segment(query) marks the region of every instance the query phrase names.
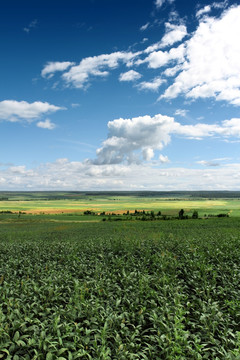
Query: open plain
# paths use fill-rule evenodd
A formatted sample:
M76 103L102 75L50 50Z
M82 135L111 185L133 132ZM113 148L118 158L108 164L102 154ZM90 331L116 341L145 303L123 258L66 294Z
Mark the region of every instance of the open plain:
M240 223L238 208L239 200L226 198L197 199L181 198L143 197L114 195L106 198L103 194L92 196L84 195L82 199L45 199L38 199L33 195L27 194L19 199L16 193L14 199L1 200L0 229L0 359L68 360L81 359L123 360L140 359L152 360L161 359L219 359L224 360L238 359L240 354L240 270L239 266L240 250ZM84 209L107 212L111 215L81 214ZM189 216L181 219L176 216L183 206ZM191 218L193 209L198 210L204 217ZM47 203L51 209L61 210L61 213L47 214ZM134 208L146 210L144 216L140 210L135 214ZM74 209L72 214L64 212L65 208ZM20 209L31 213L36 215L19 213ZM164 215L154 215L161 209ZM228 216L216 217L219 212ZM122 213L114 216L113 211ZM128 210L129 215L121 215Z

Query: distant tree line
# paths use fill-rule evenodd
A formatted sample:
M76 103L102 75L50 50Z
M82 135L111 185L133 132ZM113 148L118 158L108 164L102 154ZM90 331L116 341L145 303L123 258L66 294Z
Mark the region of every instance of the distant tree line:
M201 219L199 215L197 210L194 210L191 216L186 214L185 213L184 209L182 209L178 212L178 216L171 216L163 214L159 211L155 213L153 210L149 212L147 212L144 210L136 210L132 213L131 214L129 210L121 215L112 213L112 214L108 213L108 218L103 218L103 221L113 221L130 220L134 219L135 220L147 221L160 220L172 220L177 219L181 220L194 219ZM213 215L209 215L209 217L229 217L229 214L220 213L222 214ZM105 212L101 214L101 215L105 214ZM204 216L205 219L208 216Z

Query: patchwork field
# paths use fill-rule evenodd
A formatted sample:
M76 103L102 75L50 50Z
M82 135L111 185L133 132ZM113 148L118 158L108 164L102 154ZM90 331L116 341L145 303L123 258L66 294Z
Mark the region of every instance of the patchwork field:
M99 213L104 211L109 213L113 212L119 214L127 211L134 212L135 210L156 211L160 211L167 215L177 215L180 209L184 209L186 214L191 215L194 210L198 211L200 216L222 213L227 213L233 216L240 216L240 193L238 198L203 198L189 197L186 192L177 198L173 197L164 198L159 196L148 196L147 194L140 196L134 194L130 195L122 195L119 193L114 196L106 195L104 196L100 193L90 196L86 194L67 196L63 198L58 194L50 193L51 195L44 193L38 194L32 193L28 194L19 194L21 195L11 194L6 201L3 195L0 204L0 211L9 211L18 213L20 211L29 214L71 214L69 213L82 214L85 210L90 210Z

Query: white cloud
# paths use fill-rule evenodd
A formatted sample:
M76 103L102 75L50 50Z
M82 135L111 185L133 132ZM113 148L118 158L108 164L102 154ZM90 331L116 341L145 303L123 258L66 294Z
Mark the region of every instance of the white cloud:
M176 10L172 10L169 14L169 21L179 21L180 17L178 12Z
M154 152L152 148L144 148L142 151L142 155L144 160L149 161L154 157Z
M37 127L50 130L54 129L56 126L55 124L50 121L50 119L46 119L45 121L40 121L36 124L37 126Z
M119 77L119 81L134 81L140 79L142 75L139 73L133 70L129 70L128 72L122 73L121 73Z
M176 0L155 0L155 5L157 9L161 8L162 6L166 1L171 4L172 3Z
M176 25L169 23L167 23L165 24L166 28L166 33L163 37L160 43L160 47L165 47L173 44L182 40L187 34L187 29L185 25Z
M177 63L181 63L184 59L185 45L183 44L168 51L156 51L161 48L172 45L177 42L181 41L187 34L186 25L175 25L168 22L165 24L166 32L161 41L154 44L141 51L134 52L128 51L119 51L108 54L103 54L82 59L79 64L69 61L59 62L61 61L47 63L42 70L41 75L46 78L51 78L55 74L53 73L63 71L62 78L67 84L77 88L83 89L87 87L92 79L97 77L102 78L107 77L111 71L117 68L121 65L131 67L136 64L137 65L148 63L148 67L153 68L163 67L172 61L177 61ZM119 81L132 81L140 78L140 74L134 70L131 70L120 74ZM151 23L147 23L141 27L141 30L145 30ZM141 55L146 56L147 53L149 55L143 59L135 60ZM142 44L149 39L145 38L142 40Z
M211 9L224 9L228 4L228 0L225 0L221 2L215 2L210 5L207 5L202 8L196 12L196 17L199 18L203 15L207 14L213 10Z
M48 62L44 67L41 73L42 77L46 77L51 78L55 72L62 71L64 71L71 66L75 65L75 63L73 62L66 61L64 62Z
M179 167L171 168L152 168L151 164L111 165L95 165L85 162L76 162L65 159L59 159L51 163L46 163L34 168L27 169L25 165L10 166L1 171L0 178L0 190L76 190L74 189L94 190L170 190L240 190L239 184L240 178L240 164L238 163L200 169ZM144 173L144 176L139 175Z
M225 120L222 122L223 128L222 126L222 131L220 131L220 133L226 136L235 136L240 137L240 118L233 118L229 120Z
M212 5L213 8L218 9L222 9L226 8L226 7L228 4L228 0L225 0L221 2L214 2Z
M145 149L162 149L170 140L169 129L174 123L173 117L172 118L158 114L153 117L148 116L148 115L130 119L122 119L122 118L111 121L108 124L109 134L107 140L103 141L103 146L97 150L97 158L94 162L97 164L109 164L120 163L126 159L129 163L139 161L139 156L135 155L137 151L141 151L144 157L148 154L150 154L150 150Z
M176 75L176 73L180 71L181 69L182 71L183 65L184 64L179 64L173 67L168 68L163 72L163 76L164 75L168 77L172 77Z
M184 117L186 117L187 113L189 110L183 109L177 109L174 114L174 115Z
M50 113L65 109L65 108L52 105L46 102L42 102L38 101L31 103L25 101L5 100L0 102L0 120L4 120L8 121L15 122L23 120L31 121L40 118L43 114Z
M142 53L147 54L151 53L167 46L172 45L177 42L181 41L187 34L187 30L185 25L175 25L168 22L166 24L165 22L166 31L165 35L162 37L161 41L155 43L147 47ZM167 53L168 52L164 53L167 54Z
M167 65L168 63L172 61L178 61L176 62L181 63L185 60L184 56L185 56L186 49L184 44L180 44L177 48L173 48L168 51L154 51L150 53L148 57L143 60L140 60L136 61L136 64L148 63L148 67L156 69Z
M240 30L240 6L236 6L230 8L222 14L221 18L204 17L191 39L185 43L185 60L182 70L175 79L174 83L170 86L160 98L174 98L181 94L189 98L206 98L213 97L217 100L223 100L237 106L240 106L240 43L238 37ZM149 66L153 65L156 66L164 62L166 55L158 54L160 55L153 55L157 58L150 59Z
M68 84L72 85L77 88L84 88L89 81L91 77L105 77L109 75L109 70L112 70L118 67L121 62L126 64L136 57L140 53L124 52L116 52L109 54L104 54L97 56L90 57L82 59L78 66L72 66L69 71L64 73L62 77Z
M160 49L161 45L161 41L158 42L148 46L144 51L143 49L143 53L146 54L153 53L151 52L156 51ZM142 60L137 62L139 63L139 64L144 62Z
M237 38L240 31L240 6L233 6L223 12L220 18L208 16L208 7L199 10L198 15L200 19L200 24L189 40L182 42L187 33L186 26L182 24L176 25L166 22L166 33L160 41L149 46L138 52L122 51L90 57L83 58L77 66L70 62L62 62L48 63L42 71L43 76L50 77L57 71L64 71L61 78L70 86L85 89L94 78L106 78L111 71L123 65L129 68L135 65L139 66L145 64L151 69L160 69L158 77L172 77L172 82L158 99L171 99L181 95L191 99L212 97L219 101L225 101L236 106L240 106L240 43ZM136 81L137 71L131 70L126 72L122 72L119 81ZM157 90L158 86L151 81L146 81L141 83L140 87ZM227 1L219 3L211 3L211 9L222 9L227 6ZM158 0L156 6L161 7L164 1ZM200 11L204 10L206 16L200 17ZM166 51L160 50L167 46L172 46ZM175 43L181 41L180 45L173 47Z
M141 90L147 90L154 91L158 91L159 87L166 81L160 77L157 77L153 79L154 80L149 82L145 81L140 83L136 86Z
M155 3L156 7L159 8L162 6L165 1L166 0L156 0Z
M149 22L145 24L140 27L140 31L144 31L149 27L150 23Z
M160 153L159 158L160 162L162 163L166 163L170 162L167 156L165 156L161 154Z
M129 119L117 119L109 122L108 127L109 131L107 139L102 143L102 147L96 151L97 158L91 162L98 165L105 164L118 164L126 161L129 163L139 163L142 159L145 160L152 158L154 155L154 150L160 150L171 141L171 136L175 135L190 139L196 139L200 140L207 137L219 136L223 139L231 137L240 137L240 118L235 118L223 121L221 124L209 124L199 123L195 125L183 125L175 121L174 118L158 114L152 117L148 115Z
M211 10L211 6L209 5L205 5L207 6L203 6L205 7L197 11L196 16L198 18L202 16L202 15L210 12Z
M133 64L139 65L144 63L148 63L148 67L153 68L157 68L165 65L172 61L182 62L184 58L185 47L183 43L179 46L168 51L156 51L164 46L172 45L179 40L180 42L187 33L185 25L174 25L166 22L166 33L160 42L147 47L145 50L134 52L129 51L124 53L120 51L108 54L103 54L91 57L83 58L78 65L72 62L67 61L63 62L48 62L44 67L41 73L43 77L50 78L58 71L63 71L62 78L67 84L77 88L86 88L92 79L98 77L107 77L110 71L116 69L122 64L128 67L135 65ZM134 70L130 70L120 75L119 80L122 81L132 81L140 78L140 74ZM148 54L148 56L143 59L135 60L141 55L143 55ZM145 42L146 38L142 41Z

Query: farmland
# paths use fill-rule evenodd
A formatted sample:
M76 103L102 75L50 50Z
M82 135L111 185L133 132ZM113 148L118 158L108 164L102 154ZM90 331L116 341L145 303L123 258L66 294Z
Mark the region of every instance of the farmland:
M217 198L206 201L216 201L217 205L208 210L214 213L233 210L228 218L212 218L160 221L102 221L101 217L86 216L87 221L80 221L85 215L53 214L31 215L1 214L0 219L0 359L37 359L41 360L102 359L108 360L143 359L153 360L160 359L240 359L240 220L238 216L237 199ZM175 213L187 202L195 201L202 205L202 212L206 211L208 204L202 199L176 199L159 199L169 204L169 209ZM125 200L129 210L132 201L140 209L140 200L144 203L144 198ZM37 202L35 197L31 200L22 199L2 200L17 206L17 201ZM180 206L173 209L170 205L178 202ZM71 201L67 200L42 200L37 201ZM150 210L152 200L147 198ZM159 207L164 211L168 208Z
M198 210L200 216L208 215L225 212L234 216L240 216L240 192L233 193L231 198L227 192L222 194L223 197L219 197L219 193L207 193L205 197L198 196L202 194L186 192L164 194L159 192L151 193L146 192L140 193L100 193L54 193L56 192L28 193L0 193L0 211L25 212L26 214L41 215L45 214L49 215L54 214L83 214L84 211L91 210L97 213L104 211L110 213L114 212L120 214L128 210L133 213L136 209L150 211L161 211L165 214L175 216L181 208L185 209L186 214L191 215L194 210Z

